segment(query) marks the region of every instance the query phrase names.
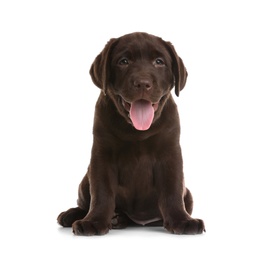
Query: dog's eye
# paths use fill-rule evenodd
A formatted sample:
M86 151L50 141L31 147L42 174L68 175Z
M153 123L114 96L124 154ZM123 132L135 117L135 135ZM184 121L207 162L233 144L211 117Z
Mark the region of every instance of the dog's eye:
M121 65L128 65L129 63L128 59L127 58L123 58L119 60L118 64Z
M154 65L157 66L164 66L165 64L164 60L160 58L158 58L154 61Z

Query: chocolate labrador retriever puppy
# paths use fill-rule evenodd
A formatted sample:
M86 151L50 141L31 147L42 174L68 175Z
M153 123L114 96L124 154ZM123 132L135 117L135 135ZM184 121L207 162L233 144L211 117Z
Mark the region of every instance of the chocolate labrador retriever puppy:
M179 142L180 130L179 118L176 105L170 92L174 86L177 97L186 84L187 72L181 59L177 54L172 44L152 35L144 33L132 33L119 38L110 40L91 66L90 73L94 84L102 90L96 105L93 134L94 138L90 164L87 172L79 186L78 207L69 209L58 216L58 223L65 227L72 227L75 235L99 235L106 234L112 228L123 228L132 223L144 225L155 225L162 224L169 232L179 234L200 234L206 229L202 220L192 218L193 200L190 192L185 186L184 181L182 156Z

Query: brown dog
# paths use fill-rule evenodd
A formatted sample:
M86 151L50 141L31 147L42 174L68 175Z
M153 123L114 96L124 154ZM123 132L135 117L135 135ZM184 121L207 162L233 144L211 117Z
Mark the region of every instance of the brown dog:
M193 203L190 191L184 186L183 165L179 141L180 129L179 119L176 105L170 92L174 86L177 97L186 84L187 72L181 59L177 54L172 45L155 36L144 33L132 33L109 41L103 50L96 58L91 67L90 72L93 82L102 90L96 105L94 124L94 138L90 166L79 187L78 207L69 209L58 216L58 223L65 227L72 227L75 235L98 235L105 234L112 228L124 228L130 223L155 225L162 224L169 232L179 234L200 234L205 230L203 220L191 218Z

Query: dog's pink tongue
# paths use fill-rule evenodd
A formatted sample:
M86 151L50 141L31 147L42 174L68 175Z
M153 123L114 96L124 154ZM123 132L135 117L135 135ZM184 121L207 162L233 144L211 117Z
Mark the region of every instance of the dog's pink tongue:
M142 99L136 101L131 104L130 113L130 117L132 121L134 127L138 130L144 131L149 129L152 123L154 116L154 109L151 102Z

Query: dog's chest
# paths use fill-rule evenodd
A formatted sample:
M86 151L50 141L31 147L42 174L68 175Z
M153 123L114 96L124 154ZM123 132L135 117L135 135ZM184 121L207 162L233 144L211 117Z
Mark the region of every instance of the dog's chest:
M118 166L118 189L116 199L116 207L126 213L133 220L138 223L144 224L150 222L154 219L159 216L157 195L155 187L154 172L155 156L152 151L147 148L149 147L139 147L135 145L131 147L127 146L125 151L119 155L117 162Z
M131 191L152 189L154 184L154 178L153 171L155 160L155 156L152 152L148 147L141 144L131 144L126 146L118 156L117 160L118 172L118 185Z

